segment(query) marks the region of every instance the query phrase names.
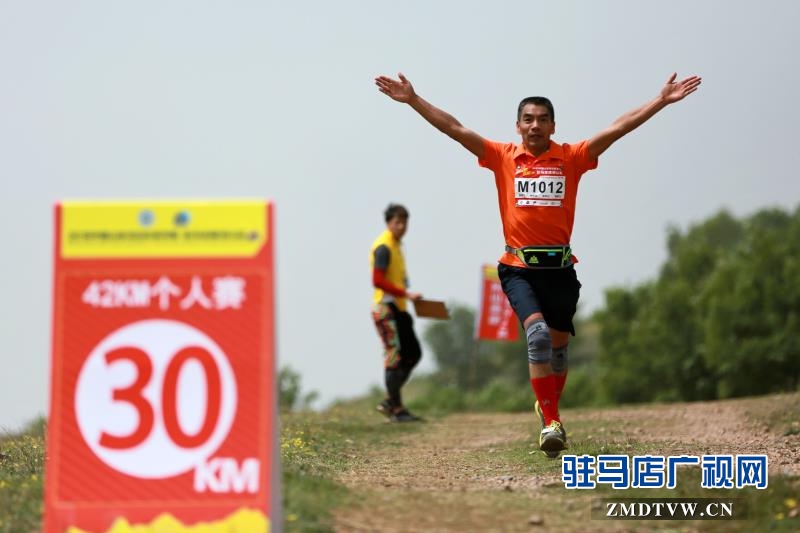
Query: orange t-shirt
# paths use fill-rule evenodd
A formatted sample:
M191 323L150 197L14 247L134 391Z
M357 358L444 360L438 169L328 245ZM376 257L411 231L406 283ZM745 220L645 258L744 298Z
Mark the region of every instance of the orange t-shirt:
M578 184L582 175L587 171L597 167L597 159L589 156L587 139L575 145L550 143L550 149L536 158L522 145L484 140L484 157L479 159L479 165L494 171L501 219L506 244L515 248L537 245L565 245L570 243L573 226ZM517 256L506 252L498 259L502 263L513 266L525 266ZM573 263L578 261L573 255Z

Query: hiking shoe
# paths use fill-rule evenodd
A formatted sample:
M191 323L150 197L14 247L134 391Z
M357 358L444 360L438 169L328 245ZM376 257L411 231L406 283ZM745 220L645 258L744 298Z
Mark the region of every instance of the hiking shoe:
M410 422L421 421L423 419L409 412L406 408L401 411L394 413L389 417L390 421L395 422Z
M553 458L557 456L559 452L567 448L566 437L566 433L560 422L553 420L550 424L542 429L539 438L539 448L549 457Z
M376 406L376 410L388 418L391 418L393 409L391 403L388 399L385 399Z

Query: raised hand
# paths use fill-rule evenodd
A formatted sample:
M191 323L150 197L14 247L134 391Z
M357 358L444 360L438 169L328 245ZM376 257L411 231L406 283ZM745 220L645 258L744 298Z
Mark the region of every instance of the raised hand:
M674 82L678 73L673 73L669 78L661 91L661 96L664 101L669 104L679 101L688 95L696 91L701 83L701 78L698 76L690 76L678 82Z
M375 78L375 83L381 92L387 95L394 100L403 103L407 103L412 99L415 94L413 86L411 84L402 73L398 73L399 81L386 76L379 76Z

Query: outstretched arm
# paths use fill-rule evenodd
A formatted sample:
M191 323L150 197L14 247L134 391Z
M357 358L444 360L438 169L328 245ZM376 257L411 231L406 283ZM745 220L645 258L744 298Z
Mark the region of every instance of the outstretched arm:
M431 104L416 94L412 85L403 74L399 73L398 80L385 76L375 77L375 82L380 91L396 101L408 104L432 125L459 143L479 158L483 158L484 152L483 137L463 126L459 121L449 114Z
M697 76L691 76L675 83L677 74L673 73L669 78L658 96L652 100L624 114L608 127L589 140L588 150L590 155L596 158L609 148L613 143L645 122L666 106L679 101L697 90L701 82L701 78Z

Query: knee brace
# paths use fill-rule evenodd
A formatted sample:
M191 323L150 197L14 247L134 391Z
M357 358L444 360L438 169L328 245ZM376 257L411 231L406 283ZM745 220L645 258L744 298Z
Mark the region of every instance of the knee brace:
M528 353L528 359L531 364L540 364L550 362L552 357L552 343L548 327L544 320L536 320L527 327L526 330Z
M567 368L567 362L568 344L558 348L554 348L552 353L552 357L551 364L553 372L561 374L560 373L564 372Z

